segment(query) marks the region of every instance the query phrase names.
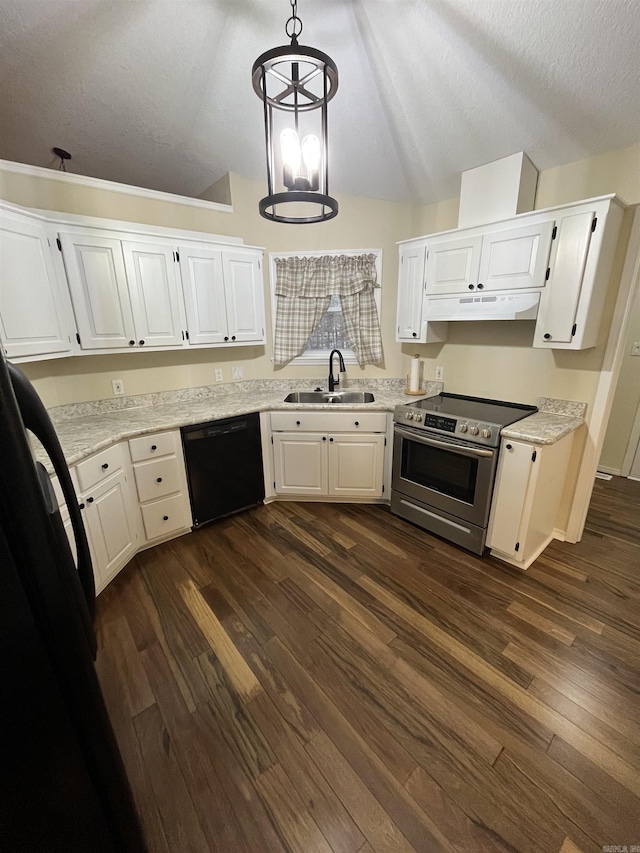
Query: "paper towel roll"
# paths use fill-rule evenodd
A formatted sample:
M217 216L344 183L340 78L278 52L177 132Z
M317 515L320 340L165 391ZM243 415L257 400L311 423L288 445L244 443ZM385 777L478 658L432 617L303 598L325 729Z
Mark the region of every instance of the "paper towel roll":
M409 390L412 392L417 392L419 389L420 361L419 357L415 356L411 361Z

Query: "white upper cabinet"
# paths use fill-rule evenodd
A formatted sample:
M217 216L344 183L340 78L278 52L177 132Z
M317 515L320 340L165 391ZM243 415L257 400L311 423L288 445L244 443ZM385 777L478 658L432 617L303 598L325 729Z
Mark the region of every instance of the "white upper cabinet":
M136 338L138 346L182 346L184 338L184 324L182 318L182 295L175 253L170 247L153 243L149 244L125 241L122 246L136 333Z
M397 341L415 341L420 337L424 283L425 245L400 246L399 279L397 313Z
M443 240L431 241L427 244L426 291L431 295L459 294L471 291L493 291L543 287L545 283L554 222L549 220L526 226L493 231L483 234L476 229L472 234Z
M179 248L180 268L183 282L189 341L192 345L223 343L228 336L222 263L222 252L203 248L194 248L182 246Z
M70 353L71 318L64 280L64 271L60 269L58 261L50 244L56 237L48 237L46 225L39 220L8 211L2 211L0 222L0 335L6 354L11 358Z
M604 305L623 214L623 210L614 199L607 199L577 206L557 214L557 232L550 260L550 274L548 286L542 294L534 338L534 348L583 349L597 345Z
M257 250L223 250L217 251L205 248L180 246L179 250L180 266L183 282L190 345L207 344L224 344L263 343L265 339L264 312L264 291L260 266L261 252Z
M474 289L478 282L478 276L480 264L481 236L464 236L466 237L429 242L426 271L426 289L429 294L442 294L461 293Z
M502 290L545 287L554 222L550 220L538 224L515 228L488 234L483 236L477 290Z
M228 328L228 334L231 341L242 342L265 342L264 326L264 298L261 271L260 257L255 251L223 251L223 271Z
M80 338L80 345L83 350L98 349L113 349L133 347L137 343L130 299L128 282L123 259L121 241L117 239L90 234L71 232L62 232L58 235L62 245L64 261Z

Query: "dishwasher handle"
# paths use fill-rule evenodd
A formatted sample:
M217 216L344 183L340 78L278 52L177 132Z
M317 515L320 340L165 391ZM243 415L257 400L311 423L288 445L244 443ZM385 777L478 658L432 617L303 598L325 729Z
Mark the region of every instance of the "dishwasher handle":
M240 432L248 429L250 425L248 421L244 420L238 422L220 422L191 429L182 429L184 441L191 441L210 438L215 438L224 435Z

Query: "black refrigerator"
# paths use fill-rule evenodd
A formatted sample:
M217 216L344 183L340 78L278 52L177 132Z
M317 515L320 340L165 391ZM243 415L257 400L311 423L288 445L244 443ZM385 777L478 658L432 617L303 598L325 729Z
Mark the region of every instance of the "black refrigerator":
M22 372L7 362L0 350L0 852L11 853L142 853L146 850L126 776L95 672L96 641L93 626L95 590L89 549L75 493L54 428L39 397ZM26 429L38 437L57 473L72 520L78 557L76 568L46 471L32 456Z

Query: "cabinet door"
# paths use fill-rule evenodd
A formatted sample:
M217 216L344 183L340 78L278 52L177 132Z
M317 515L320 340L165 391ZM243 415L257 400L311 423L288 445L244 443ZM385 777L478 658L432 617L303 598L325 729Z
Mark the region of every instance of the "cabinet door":
M327 435L313 433L273 433L275 491L279 494L308 495L328 495Z
M70 342L66 326L66 312L63 304L61 288L45 229L39 222L3 210L0 227L0 331L6 354L11 358L54 353L70 352Z
M553 347L556 342L568 343L572 340L587 258L591 239L594 211L589 211L562 217L557 224L557 233L550 261L551 272L549 284L542 298L539 310L534 345Z
M228 330L226 313L224 283L222 265L222 251L180 247L179 252L181 273L182 277L190 345L200 344L223 343L228 339Z
M129 242L123 242L122 247L134 319L137 342L139 346L183 346L183 332L181 320L181 289L176 266L175 254L170 247L158 245Z
M130 520L133 516L127 481L122 472L82 499L85 504L84 518L91 545L97 591L101 591L112 578L126 563L136 550L135 532Z
M441 294L462 293L474 290L478 282L478 278L482 240L481 236L470 236L463 238L450 239L428 244L426 267L426 291L430 294Z
M534 449L531 444L510 440L502 444L491 511L487 542L488 547L509 556L515 557L520 549L520 541L523 518L532 474L533 464L532 457Z
M546 279L554 222L548 221L539 224L515 228L488 234L483 237L478 285L478 289L489 290L499 290L544 287Z
M332 496L347 496L382 497L384 449L385 436L381 434L348 434L329 436L329 480L328 493Z
M415 341L419 338L421 333L424 281L425 246L400 246L397 316L397 341Z
M242 342L264 342L264 290L262 278L260 260L255 253L247 253L224 251L223 256L223 271L228 331L228 335L231 341Z
M80 337L80 345L83 350L127 348L136 344L134 325L127 280L120 241L116 239L70 233L60 233L65 265Z

